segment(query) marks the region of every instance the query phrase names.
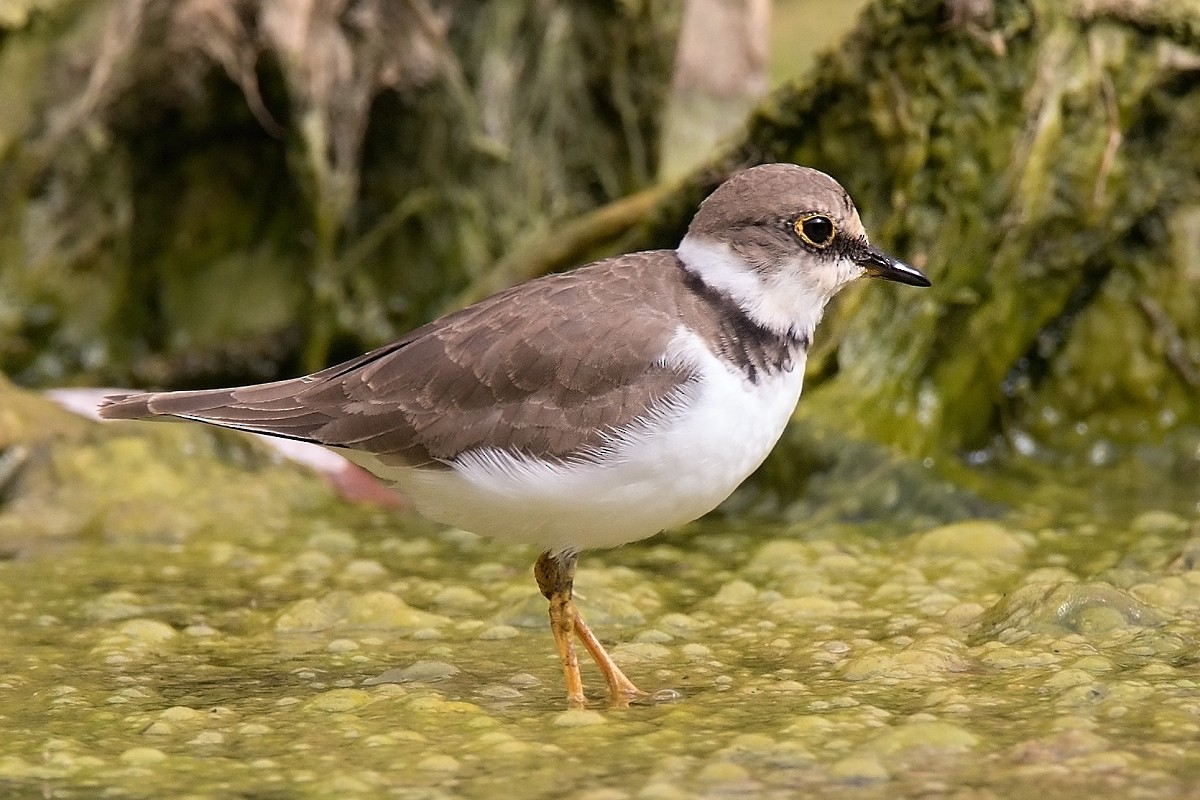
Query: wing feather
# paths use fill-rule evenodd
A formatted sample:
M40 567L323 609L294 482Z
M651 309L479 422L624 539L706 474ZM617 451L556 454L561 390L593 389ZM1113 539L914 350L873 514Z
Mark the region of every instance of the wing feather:
M413 466L443 464L470 450L493 448L540 458L569 459L605 446L615 431L675 401L692 376L687 366L667 363L662 356L680 324L675 311L681 301L671 295L684 291L675 254L663 251L625 256L526 283L419 328L395 343L308 376L265 384L213 390L137 394L110 398L100 411L107 418L175 417L339 447L357 448Z

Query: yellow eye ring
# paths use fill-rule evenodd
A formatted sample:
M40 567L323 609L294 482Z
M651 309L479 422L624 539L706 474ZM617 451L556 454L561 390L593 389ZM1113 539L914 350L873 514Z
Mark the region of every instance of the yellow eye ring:
M795 232L800 239L810 246L820 249L827 247L833 242L836 232L836 226L830 218L822 214L808 214L796 220L793 226Z

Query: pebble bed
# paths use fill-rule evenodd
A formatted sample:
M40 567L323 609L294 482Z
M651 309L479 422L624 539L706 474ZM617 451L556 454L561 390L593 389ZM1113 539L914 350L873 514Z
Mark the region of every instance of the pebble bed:
M600 800L741 797L1167 798L1200 796L1200 571L1195 569L1195 520L1151 510L1120 526L967 520L898 535L874 525L752 526L714 520L618 550L584 554L576 586L580 608L629 676L658 699L624 710L607 709L598 673L584 666L591 708L565 711L561 674L530 569L537 553L385 513L314 514L263 530L250 524L176 538L118 535L76 541L0 565L0 794L70 797L298 797L493 798L499 796Z

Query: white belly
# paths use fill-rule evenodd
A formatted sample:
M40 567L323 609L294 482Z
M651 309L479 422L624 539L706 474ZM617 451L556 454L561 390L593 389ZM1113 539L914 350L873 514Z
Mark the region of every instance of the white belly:
M704 350L700 355L693 349L688 355L703 377L690 402L654 423L618 438L597 463L547 464L493 450L476 451L457 460L453 469L423 470L382 466L369 454L346 452L348 457L398 487L425 517L506 541L536 544L550 550L610 547L641 539L698 518L720 504L765 458L780 437L796 405L802 386L804 359L801 353L791 371L762 378L756 386Z

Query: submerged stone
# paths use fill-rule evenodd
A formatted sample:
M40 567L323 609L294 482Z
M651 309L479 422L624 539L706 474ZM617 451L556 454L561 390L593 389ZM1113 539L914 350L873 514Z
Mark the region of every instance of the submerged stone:
M82 610L85 615L92 619L99 621L117 620L136 616L145 612L144 600L135 593L125 590L117 590L102 595L85 603Z
M280 633L302 633L332 630L368 630L413 631L425 628L434 628L451 623L448 618L413 608L392 592L378 591L355 594L339 590L319 598L306 598L296 602L278 616L275 627Z
M872 755L856 754L841 759L833 763L828 769L828 773L831 778L839 782L851 784L863 784L885 782L890 779L890 773L879 758Z
M967 752L980 744L980 738L960 725L936 720L910 722L891 729L864 744L864 751L884 757L902 759L908 755L923 751L936 751L947 754Z
M755 586L744 580L734 580L721 586L711 600L713 604L721 606L737 606L751 603L757 600L758 590Z
M995 522L983 520L970 520L942 526L928 531L916 537L914 548L918 554L974 559L986 559L1015 564L1021 560L1029 546L1027 538Z
M1125 591L1105 582L1096 581L1025 585L1016 589L986 611L979 619L977 639L1001 637L1008 639L1034 633L1057 635L1072 633L1092 636L1119 628L1147 628L1160 625L1172 618L1169 613L1149 606Z
M699 786L717 786L725 784L738 784L750 781L750 772L744 767L728 760L716 760L710 762L701 768L694 779Z
M459 674L461 670L453 664L439 661L419 661L407 667L390 669L377 676L364 679L361 685L372 686L391 683L406 683L413 682L428 683L442 681Z
M579 709L570 709L560 713L554 717L554 725L561 727L588 727L605 724L609 721L606 716L595 710Z
M472 588L460 585L451 585L440 590L433 598L433 604L452 610L466 611L487 605L488 601L484 595Z
M1189 523L1177 514L1162 510L1151 510L1139 513L1130 524L1130 529L1140 536L1162 535L1167 536L1178 536L1189 530Z
M321 693L305 704L305 708L334 713L342 713L358 709L371 703L373 699L370 693L356 689L341 688L331 690Z
M521 635L518 629L510 625L495 625L486 628L481 631L477 637L481 640L502 640L515 638Z
M612 649L611 654L618 662L638 663L668 659L672 653L671 649L660 644L649 642L630 642L623 643Z
M416 764L417 769L426 771L446 773L457 772L461 767L460 762L452 756L444 754L436 754L425 757Z
M136 747L128 749L121 753L120 760L127 764L138 766L146 766L155 764L159 764L168 760L167 754L157 748L143 747Z
M149 619L134 619L123 623L118 629L120 634L129 638L132 642L143 645L150 646L164 643L173 639L178 635L177 631L169 625L160 621Z
M159 717L162 720L170 723L187 724L199 724L205 721L208 717L204 712L185 706L173 706L160 712Z

